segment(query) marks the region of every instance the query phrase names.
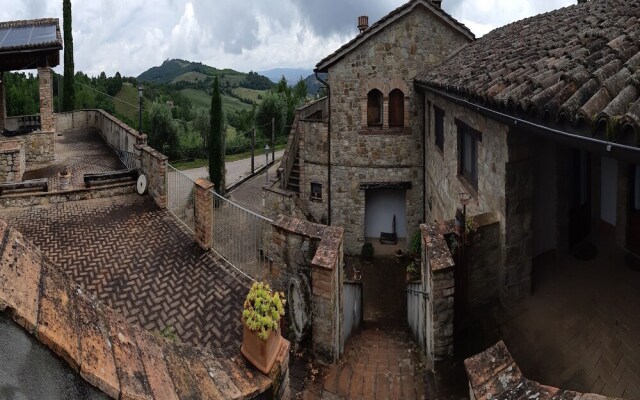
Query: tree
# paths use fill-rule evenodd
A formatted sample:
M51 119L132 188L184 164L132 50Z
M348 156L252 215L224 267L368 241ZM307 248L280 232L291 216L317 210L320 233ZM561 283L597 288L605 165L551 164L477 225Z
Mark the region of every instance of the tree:
M296 84L293 89L293 94L296 99L304 101L306 99L308 92L307 86L305 81L301 76L299 80Z
M215 186L217 193L224 194L226 188L225 183L225 145L223 116L222 105L222 100L220 92L219 81L218 77L214 78L213 90L210 113L210 137L208 142L209 154L209 172L210 180Z
M63 0L63 20L64 42L64 82L63 89L62 110L63 112L75 110L75 98L74 75L73 45L72 28L72 19L71 0Z
M202 139L204 146L208 148L208 139L210 135L210 117L204 110L200 110L196 115L193 121L193 127L195 131L199 133Z
M175 159L179 153L178 128L172 119L171 112L165 104L154 103L151 110L150 119L150 128L148 141L149 145L157 150L162 152L167 155L171 159Z
M288 101L285 94L270 92L264 95L262 103L257 107L255 118L255 123L258 130L265 138L270 138L271 134L271 122L274 117L275 119L276 137L282 136L287 122Z

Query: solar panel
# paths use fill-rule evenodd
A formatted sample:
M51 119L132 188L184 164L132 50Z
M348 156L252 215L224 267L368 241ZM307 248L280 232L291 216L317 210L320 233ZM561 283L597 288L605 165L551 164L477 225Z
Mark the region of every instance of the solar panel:
M37 26L26 26L0 29L0 48L4 48L34 46L52 42L57 39L56 26L54 25L41 25Z

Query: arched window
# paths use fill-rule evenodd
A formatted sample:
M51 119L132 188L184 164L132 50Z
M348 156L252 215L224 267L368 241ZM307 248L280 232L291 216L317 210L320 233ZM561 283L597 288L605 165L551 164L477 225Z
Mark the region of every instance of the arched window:
M383 120L383 97L382 92L376 89L372 89L368 94L367 105L367 122L368 126L373 127L381 127Z
M395 89L390 92L389 99L389 127L404 127L404 94L400 89Z

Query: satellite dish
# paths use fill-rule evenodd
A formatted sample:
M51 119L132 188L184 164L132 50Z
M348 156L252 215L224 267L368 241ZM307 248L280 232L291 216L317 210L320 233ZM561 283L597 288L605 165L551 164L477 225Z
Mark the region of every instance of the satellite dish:
M142 174L140 174L137 180L137 184L136 189L137 187L137 193L140 195L144 195L147 193L148 187L147 179L146 175Z

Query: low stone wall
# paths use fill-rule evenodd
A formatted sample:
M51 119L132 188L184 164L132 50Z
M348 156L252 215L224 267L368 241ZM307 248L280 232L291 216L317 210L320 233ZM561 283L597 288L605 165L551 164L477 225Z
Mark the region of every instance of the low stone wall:
M431 326L432 332L426 336L433 338L433 358L430 362L449 360L453 355L454 313L454 301L455 285L454 274L455 264L446 242L442 228L438 223L428 225L421 225L423 245L423 269L422 273L425 285L430 296L427 307L426 319L430 319L430 323L426 321L427 327Z
M470 234L470 242L467 246L468 289L467 300L470 308L473 309L499 301L500 291L499 268L502 258L501 226L498 216L494 213L487 213L473 217L477 230Z
M116 151L127 151L133 153L136 145L141 145L146 144L147 136L130 127L115 117L102 110L81 110L72 112L56 114L56 131L60 132L71 129L86 129L91 128L98 129L104 140Z
M297 196L296 193L278 188L279 181L273 180L267 186L263 187L263 215L268 218L273 219L282 214L301 219L307 219L303 211L297 206L295 197Z
M147 145L136 145L136 155L140 163L140 170L147 176L148 182L149 193L155 201L158 206L164 210L167 206L167 170L168 158L163 154Z
M53 131L46 132L42 131L37 131L21 137L24 142L26 161L30 163L41 163L53 161L55 157L55 132Z
M572 400L612 400L613 398L595 394L584 394L573 391L547 386L525 378L509 352L504 342L501 341L484 352L465 360L465 366L469 380L470 396L471 400L526 400L531 399L542 400L561 399Z
M343 345L341 331L342 318L343 252L343 229L315 224L310 222L281 215L273 223L272 242L269 250L270 272L267 279L274 288L286 292L289 303L289 319L298 318L296 323L305 322L306 327L300 330L310 332L313 352L316 359L321 362L332 363L338 360Z
M25 171L26 166L24 146L20 140L9 140L0 142L0 183L16 182L20 182Z
M87 189L87 188L63 192L49 193L37 193L11 194L0 196L0 207L28 207L32 206L59 203L117 196L135 192L135 186L130 182L119 183Z

